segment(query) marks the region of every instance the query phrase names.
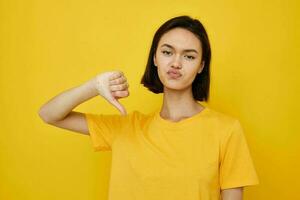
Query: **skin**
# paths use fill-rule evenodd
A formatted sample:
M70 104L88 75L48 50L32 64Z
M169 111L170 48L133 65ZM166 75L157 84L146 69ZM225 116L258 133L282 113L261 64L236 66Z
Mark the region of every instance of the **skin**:
M242 200L243 198L243 187L239 187L237 188L233 188L221 190L221 194L222 200Z
M202 49L200 41L192 32L182 28L174 28L163 35L158 44L157 50L153 58L154 63L157 68L158 75L164 87L163 102L160 112L161 117L169 121L177 122L190 117L200 112L204 109L204 106L200 104L193 98L192 91L192 83L198 73L202 72L205 63L202 60ZM242 200L243 188L233 188L221 190L221 194L222 200ZM171 78L166 72L172 68L178 70L182 75L180 78L176 79ZM192 49L196 51L185 51L188 49Z
M178 121L190 117L203 110L203 106L198 104L194 99L192 93L192 83L196 75L202 71L203 67L203 62L201 66L202 52L200 41L190 32L181 28L175 28L164 34L159 41L157 50L154 57L154 63L158 69L158 75L164 87L163 99L163 103L160 114L164 118L173 121ZM183 75L177 80L171 78L167 73L170 68L177 69ZM191 52L184 52L185 49L194 49L199 53ZM173 48L162 46L165 44L171 45Z

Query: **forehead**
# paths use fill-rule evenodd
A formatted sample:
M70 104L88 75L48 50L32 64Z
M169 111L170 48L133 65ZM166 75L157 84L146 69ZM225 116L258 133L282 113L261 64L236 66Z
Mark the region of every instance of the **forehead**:
M175 48L178 49L188 49L192 48L197 50L201 50L201 44L199 39L191 32L185 29L181 28L174 28L164 34L161 38L158 44L159 48L162 44L166 43L169 44Z

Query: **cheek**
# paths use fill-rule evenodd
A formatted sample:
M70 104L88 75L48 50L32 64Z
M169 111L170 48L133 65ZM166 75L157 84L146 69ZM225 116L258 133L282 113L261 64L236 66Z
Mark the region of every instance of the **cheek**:
M186 67L186 69L183 77L182 82L184 85L188 85L192 84L197 75L197 71L198 72L196 67L194 66L190 66L190 68Z
M164 75L165 72L161 70L164 70L160 67L158 68L157 69L158 75L161 81L162 83L163 81L162 80L166 79L165 78L165 73Z
M159 66L164 67L168 65L169 62L170 64L171 58L165 57L167 56L160 55L158 56L157 57L157 62Z

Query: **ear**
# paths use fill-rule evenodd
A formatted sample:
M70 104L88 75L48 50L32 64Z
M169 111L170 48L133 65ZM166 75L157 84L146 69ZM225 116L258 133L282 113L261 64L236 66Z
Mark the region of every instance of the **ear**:
M154 64L157 68L156 57L154 53L153 60Z
M201 67L200 68L198 72L199 75L202 71L205 65L205 61L202 61Z

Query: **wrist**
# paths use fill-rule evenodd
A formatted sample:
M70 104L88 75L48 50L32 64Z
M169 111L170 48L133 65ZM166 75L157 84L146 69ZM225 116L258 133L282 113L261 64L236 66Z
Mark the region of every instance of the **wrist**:
M99 95L98 94L98 92L96 88L95 79L93 79L95 78L91 79L84 83L83 86L86 90L87 92L88 90L89 96L88 94L89 98Z

